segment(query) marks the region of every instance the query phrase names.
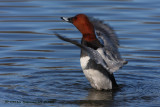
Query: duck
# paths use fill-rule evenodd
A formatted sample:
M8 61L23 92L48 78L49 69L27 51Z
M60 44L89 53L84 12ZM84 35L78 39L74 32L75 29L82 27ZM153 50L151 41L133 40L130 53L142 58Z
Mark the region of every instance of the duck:
M127 61L126 61L122 58L118 49L119 47L119 41L114 31L108 24L104 24L104 22L98 19L96 19L92 17L88 17L87 15L83 14L78 14L73 17L60 17L63 21L71 23L79 30L82 35L81 43L80 44L77 40L73 40L69 38L63 36L57 33L55 35L60 39L64 41L69 42L77 46L81 49L80 58L80 64L83 72L85 76L88 80L93 88L97 90L110 90L117 89L118 85L116 81L113 73L123 67L123 65L127 64Z

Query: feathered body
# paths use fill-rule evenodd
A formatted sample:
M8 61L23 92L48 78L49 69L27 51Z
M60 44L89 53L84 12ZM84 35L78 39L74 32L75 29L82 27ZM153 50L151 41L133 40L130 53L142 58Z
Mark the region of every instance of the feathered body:
M108 25L104 24L103 23L103 22L96 19L90 18L83 14L79 14L74 17L70 18L66 18L62 17L63 20L70 22L81 32L83 36L81 42L81 44L74 40L73 40L66 38L63 37L58 34L55 35L59 37L59 38L65 41L70 42L73 44L74 44L81 48L81 50L80 63L83 71L86 77L89 81L92 87L98 90L100 90L105 89L105 90L117 88L118 86L115 80L113 73L123 66L123 65L127 63L126 61L122 59L118 50L118 48L119 44L118 39L113 30Z

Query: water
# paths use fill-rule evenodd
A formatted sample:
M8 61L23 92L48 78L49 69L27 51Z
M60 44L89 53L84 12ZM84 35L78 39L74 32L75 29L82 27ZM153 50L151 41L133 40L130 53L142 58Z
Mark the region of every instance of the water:
M160 9L160 0L84 0L44 0L0 0L0 51L1 49L0 58L0 105L4 107L17 106L15 107L42 106L42 107L49 106L71 106L76 107L80 106L103 107L110 106L108 107L116 106L123 107L146 106L159 106L160 104L160 59L160 38L159 34L160 30L160 17L159 13ZM112 26L116 32L121 44L120 51L122 55L129 63L116 73L115 74L116 79L121 89L116 91L97 91L92 88L84 76L80 67L79 58L80 49L73 45L57 39L54 34L55 32L73 39L81 40L81 35L72 24L63 22L59 17L64 16L73 16L79 13L84 13L90 16L93 16L102 20Z

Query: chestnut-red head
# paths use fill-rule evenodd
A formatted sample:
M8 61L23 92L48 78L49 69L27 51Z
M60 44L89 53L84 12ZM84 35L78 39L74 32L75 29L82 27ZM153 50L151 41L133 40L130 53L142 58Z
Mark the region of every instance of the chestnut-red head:
M75 16L70 18L61 17L62 19L73 24L82 34L83 35L83 39L85 39L87 41L92 41L96 39L94 28L94 27L90 21L89 21L88 17L84 14L79 14Z

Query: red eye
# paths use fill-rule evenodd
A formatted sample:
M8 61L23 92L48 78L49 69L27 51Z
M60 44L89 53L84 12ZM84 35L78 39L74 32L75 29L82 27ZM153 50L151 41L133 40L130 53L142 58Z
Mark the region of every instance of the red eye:
M77 20L77 17L74 17L75 20Z

